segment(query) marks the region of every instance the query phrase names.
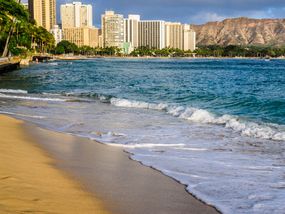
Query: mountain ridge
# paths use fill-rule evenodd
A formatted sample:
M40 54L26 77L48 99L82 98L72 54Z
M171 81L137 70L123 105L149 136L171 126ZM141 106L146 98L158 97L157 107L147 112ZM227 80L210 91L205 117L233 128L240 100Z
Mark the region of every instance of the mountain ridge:
M258 19L243 17L236 18L229 18L222 21L218 21L210 22L200 25L192 25L192 28L196 31L197 41L197 45L220 45L224 46L229 45L263 45L280 46L285 45L285 19Z

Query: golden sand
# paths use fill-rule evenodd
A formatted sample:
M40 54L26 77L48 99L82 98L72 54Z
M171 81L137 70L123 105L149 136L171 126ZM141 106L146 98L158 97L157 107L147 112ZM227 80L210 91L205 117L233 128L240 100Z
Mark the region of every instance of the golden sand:
M71 179L61 171L52 166L53 160L42 150L36 145L30 137L25 134L23 127L23 122L4 116L0 116L0 213L66 213L70 214L75 213L90 213L103 214L108 213L104 208L102 202L83 190L79 183Z

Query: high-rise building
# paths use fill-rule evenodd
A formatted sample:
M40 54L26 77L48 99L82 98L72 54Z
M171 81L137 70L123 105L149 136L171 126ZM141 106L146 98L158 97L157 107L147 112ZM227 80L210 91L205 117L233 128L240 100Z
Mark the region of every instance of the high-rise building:
M165 22L163 21L147 20L149 21L140 21L138 24L139 29L139 33L138 46L141 47L146 47L158 49L162 49L165 48Z
M63 39L73 43L80 47L83 46L97 47L99 44L99 36L98 29L93 27L92 5L88 4L86 5L79 2L70 3L61 5L61 16L63 35Z
M171 22L166 22L165 25L165 35L166 47L173 48L177 48L185 51L190 50L192 51L196 49L196 34L192 28L191 30L191 26L186 24L182 25L181 23Z
M92 27L93 25L92 7L93 6L89 4L87 4L89 5L81 5L81 9L80 22L81 26Z
M190 25L185 24L184 26L183 24L183 50L185 51L189 50L194 51L196 48L196 33L193 29L192 30Z
M103 45L102 33L102 29L99 29L99 38L98 36L99 40L99 47L101 47L102 49Z
M130 53L134 48L141 47L145 47L157 49L162 49L166 47L179 49L187 51L188 50L195 50L196 46L196 36L195 32L191 29L190 25L183 25L178 22L165 22L161 20L140 20L140 15L130 15L124 20L123 15L117 14L113 11L106 11L102 16L102 33L99 38L100 42L99 41L100 46L105 47L115 46L121 48L124 53Z
M137 48L139 45L138 41L139 37L138 24L140 20L140 16L138 15L129 15L127 19L124 20L124 42L129 43L133 48Z
M165 25L165 46L171 48L177 48L183 50L183 27L181 23L173 22L166 22Z
M75 27L71 28L64 28L63 30L64 40L66 40L75 44L79 47L86 46L94 47L98 47L99 45L99 33L97 28L83 27Z
M116 15L114 11L106 11L102 16L102 23L101 21L102 27L102 39L103 47L117 47L122 48L124 44L124 19L123 15L117 14Z
M31 18L34 19L37 25L40 26L44 27L46 30L50 31L50 30L56 23L56 0L29 0L28 3L29 10L31 15Z
M62 29L66 28L83 27L92 27L93 25L92 9L92 5L88 4L88 5L83 4L80 2L74 2L72 3L61 5L61 13Z
M54 25L54 26L50 31L50 33L54 36L55 40L55 44L57 44L62 41L62 31L58 25Z

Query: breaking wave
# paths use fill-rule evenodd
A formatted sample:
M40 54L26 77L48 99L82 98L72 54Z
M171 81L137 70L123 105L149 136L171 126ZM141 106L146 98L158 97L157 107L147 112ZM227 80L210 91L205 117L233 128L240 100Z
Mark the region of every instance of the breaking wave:
M110 103L115 106L121 107L132 108L140 108L164 111L169 114L176 117L190 121L196 123L209 124L222 125L235 131L241 133L241 135L246 136L265 139L269 139L277 141L285 140L285 127L280 125L265 123L258 124L258 123L247 121L240 118L239 117L226 114L221 116L216 115L206 110L191 107L175 106L171 106L167 104L160 103L160 104L149 103L145 102L128 100L127 99L111 98Z
M183 147L186 145L184 144L150 144L152 143L146 144L123 144L109 143L105 143L108 145L118 147L129 148L133 149L138 148L147 148L164 147L172 147L176 148L179 147Z
M37 97L23 96L11 95L0 93L0 98L13 99L29 100L38 101L47 101L60 102L64 102L68 100L57 98L53 98Z
M16 89L0 89L0 93L4 93L19 94L28 94L28 91L24 90Z
M96 99L103 103L107 103L117 107L134 108L147 109L154 110L163 111L171 115L194 123L211 124L220 125L238 132L243 136L253 137L258 138L279 141L285 141L285 126L281 125L266 123L258 123L243 119L237 116L229 115L228 114L222 115L217 115L204 109L195 108L191 107L179 106L171 105L163 103L159 103L159 104L133 100L124 99L113 97L109 95L103 95L95 93L90 93L65 93L60 95L71 97L86 97ZM17 94L26 94L29 92L22 90L4 89L0 89L0 98L17 99L40 101L66 102L71 101L83 101L81 100L75 100L56 98L35 97L14 95Z

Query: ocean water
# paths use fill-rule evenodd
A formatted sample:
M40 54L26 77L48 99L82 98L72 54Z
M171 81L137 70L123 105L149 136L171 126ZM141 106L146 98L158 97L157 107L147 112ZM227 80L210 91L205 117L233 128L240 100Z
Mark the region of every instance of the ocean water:
M93 139L112 146L119 146L131 153L131 157L147 166L151 166L187 186L187 190L205 202L214 206L224 213L234 214L243 213L285 213L285 60L247 60L235 59L231 60L199 59L91 59L79 61L56 61L43 64L38 64L0 76L0 112L35 123L42 127Z

